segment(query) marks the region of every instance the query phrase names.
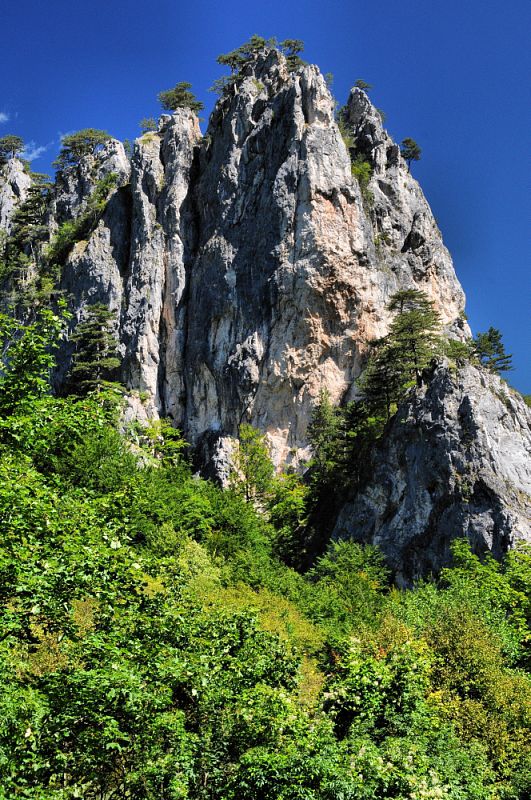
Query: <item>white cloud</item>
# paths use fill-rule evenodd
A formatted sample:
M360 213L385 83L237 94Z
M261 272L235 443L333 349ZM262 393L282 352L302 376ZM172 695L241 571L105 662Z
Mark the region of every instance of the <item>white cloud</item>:
M37 159L41 156L52 146L53 142L42 146L38 146L35 141L28 141L25 146L24 150L21 154L22 157L30 162Z
M8 113L4 112L0 112L0 124L8 122L10 118L10 116Z

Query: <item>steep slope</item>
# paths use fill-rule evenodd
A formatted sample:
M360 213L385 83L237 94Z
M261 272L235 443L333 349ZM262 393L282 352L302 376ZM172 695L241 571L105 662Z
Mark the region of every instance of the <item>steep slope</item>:
M379 545L401 580L407 583L430 571L436 572L449 561L451 541L457 536L466 536L477 553L489 550L498 558L519 540L531 541L531 412L521 397L496 376L470 365L453 374L445 365L438 367L427 383L414 391L389 424L383 437L372 453L368 483L341 509L333 534L335 538L350 538Z

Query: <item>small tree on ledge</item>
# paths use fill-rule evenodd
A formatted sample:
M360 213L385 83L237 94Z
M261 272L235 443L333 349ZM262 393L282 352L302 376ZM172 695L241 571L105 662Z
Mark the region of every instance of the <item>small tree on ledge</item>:
M373 88L372 85L360 78L355 81L354 86L366 92L370 91Z
M195 112L199 112L204 108L204 104L196 99L195 95L190 91L192 84L188 82L181 82L176 84L173 88L159 93L158 99L164 109L168 111L174 111L179 108L189 108Z
M60 170L66 167L78 164L83 157L90 155L94 156L112 137L106 132L98 129L88 128L63 137L61 150L54 164Z
M478 333L473 342L473 353L477 357L481 364L494 373L499 374L513 369L512 364L512 355L506 353L502 340L502 335L500 331L491 326L486 333Z
M406 161L408 165L408 173L410 170L411 162L420 160L421 154L421 149L414 139L407 137L402 142L400 146L402 156Z
M23 151L25 146L22 138L11 134L0 138L0 165L6 162L8 159L13 158Z

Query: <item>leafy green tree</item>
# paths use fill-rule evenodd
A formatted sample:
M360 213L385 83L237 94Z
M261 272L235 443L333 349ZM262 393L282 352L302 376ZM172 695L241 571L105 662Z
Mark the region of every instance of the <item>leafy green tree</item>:
M473 342L473 353L483 366L493 372L498 374L512 370L512 355L506 353L502 340L502 335L500 331L491 326L486 333L478 333Z
M335 469L338 463L343 420L340 410L331 403L328 391L324 388L320 393L318 401L314 407L308 428L308 437L312 450L312 456L311 465L314 479L319 485L324 486L334 481Z
M231 466L231 486L237 491L241 492L247 501L256 500L263 501L271 490L274 472L274 467L271 461L265 436L249 424L244 423L240 426L237 446L233 455Z
M158 99L164 109L170 111L174 111L179 108L189 108L195 112L199 112L204 108L204 104L197 100L195 96L191 91L192 84L188 82L181 82L176 84L173 88L158 94Z
M107 132L97 129L87 128L72 134L67 135L62 138L62 146L59 155L54 164L59 170L79 164L80 160L87 156L95 156L111 138Z
M402 142L400 146L402 156L406 161L408 165L408 171L410 171L411 162L420 160L421 154L421 149L415 140L407 136Z
M6 162L7 160L16 156L23 151L25 146L22 138L18 136L10 134L0 138L0 164Z
M41 309L33 323L26 325L5 314L0 314L0 416L6 416L13 413L18 409L29 406L42 397L50 393L50 374L55 364L55 350L64 325L64 317L54 314L50 309Z
M78 324L70 339L76 346L72 359L68 382L68 389L70 393L82 395L94 390L99 392L104 384L110 379L114 372L120 365L121 361L118 355L118 344L116 336L113 331L114 314L105 306L101 304L95 304L88 307L85 319Z
M373 87L373 86L362 79L360 78L359 78L355 81L354 86L366 92L370 91Z
M139 124L140 125L141 133L144 134L148 132L157 131L157 121L152 117L148 118L142 118Z

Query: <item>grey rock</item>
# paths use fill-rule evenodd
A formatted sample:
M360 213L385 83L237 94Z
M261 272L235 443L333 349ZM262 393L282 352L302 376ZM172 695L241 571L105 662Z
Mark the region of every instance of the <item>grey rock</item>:
M98 182L108 174L113 173L117 176L117 185L123 185L129 181L130 167L122 142L111 138L94 156L90 155L81 158L78 164L69 166L57 173L56 177L52 211L51 216L52 228L79 215L85 207L88 198L94 190Z
M334 102L318 69L310 65L289 74L284 56L273 50L247 66L237 91L219 99L202 141L195 115L185 108L161 117L158 130L137 139L132 160L130 205L125 195L114 198L89 243L73 252L62 281L71 296L75 319L89 298L105 301L120 314L117 329L124 358L122 377L128 388L146 398L142 413L169 415L203 453L226 449L244 420L268 434L275 463L301 465L308 456L307 426L320 391L326 387L334 403L353 397L369 341L385 334L389 323L386 302L397 289L415 287L426 290L438 305L446 325L462 337L468 333L461 320L465 299L429 207L365 95L353 89L349 102L350 122L356 129L357 145L374 163L374 207L366 207L334 116ZM112 142L111 149L59 178L56 196L56 220L78 213L104 170L117 171L118 144ZM390 230L390 243L382 247L378 234Z
M430 571L437 572L449 561L451 540L458 536L466 536L475 552L491 551L498 558L519 540L531 542L531 412L521 396L495 375L470 365L454 374L444 365L437 368L427 384L414 391L389 424L379 445L375 448L369 468L369 481L342 507L332 536L341 539L348 538L379 545L402 583L408 583Z
M28 189L31 185L31 176L25 171L23 163L18 158L10 158L6 163L0 166L0 229L9 234L12 226L12 218L15 211L26 198Z

